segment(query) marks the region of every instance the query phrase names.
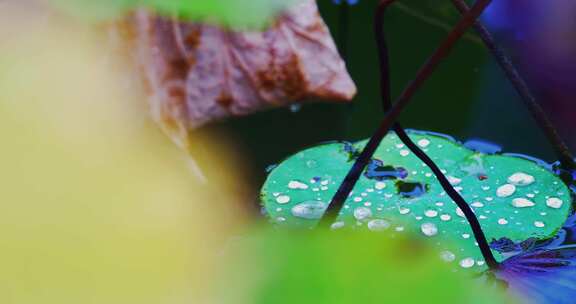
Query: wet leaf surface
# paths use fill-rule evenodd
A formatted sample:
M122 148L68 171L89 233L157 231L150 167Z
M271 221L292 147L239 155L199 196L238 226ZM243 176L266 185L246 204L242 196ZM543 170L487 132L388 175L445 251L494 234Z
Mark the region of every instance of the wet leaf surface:
M510 254L502 244L515 244L532 238L541 239L551 237L562 226L571 209L570 190L547 168L533 161L515 156L491 155L473 151L448 138L421 132L412 131L410 136L446 173L453 186L459 191L475 212L488 239L492 243L497 259L502 260ZM374 155L374 159L354 188L333 228L369 229L375 231L388 230L396 233L413 232L430 241L440 250L445 260L456 263L465 268L486 269L470 228L461 211L446 194L429 169L400 142L396 135L389 134ZM344 143L330 143L304 150L290 157L272 171L262 189L262 199L265 209L272 220L282 226L314 228L353 162L352 151L361 149L366 142L360 142L352 145Z

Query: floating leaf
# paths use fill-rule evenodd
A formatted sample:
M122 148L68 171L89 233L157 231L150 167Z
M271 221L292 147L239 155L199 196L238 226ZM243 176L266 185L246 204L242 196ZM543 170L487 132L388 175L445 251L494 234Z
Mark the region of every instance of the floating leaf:
M267 108L286 105L311 98L339 101L348 101L356 94L356 89L336 48L327 27L319 15L315 1L307 0L294 7L279 18L273 27L263 32L234 32L210 25L195 23L188 23L156 16L146 11L139 11L130 26L135 33L134 48L149 86L151 109L154 117L175 141L185 146L190 130L208 122L236 115L245 115Z
M410 136L444 171L453 185L467 201L476 214L487 237L491 241L498 261L506 257L506 244L521 242L531 238L542 239L552 236L563 224L571 209L570 190L554 174L541 164L518 156L485 154L468 149L451 139L434 134L411 131ZM430 240L442 251L444 259L458 262L461 267L483 269L484 262L477 246L471 229L462 212L446 194L429 169L392 133L385 137L373 159L356 185L333 227L366 227L371 230L413 231ZM311 228L315 226L354 161L356 153L365 145L364 141L356 144L329 143L301 151L283 162L271 172L262 190L261 196L266 211L275 222L294 227Z

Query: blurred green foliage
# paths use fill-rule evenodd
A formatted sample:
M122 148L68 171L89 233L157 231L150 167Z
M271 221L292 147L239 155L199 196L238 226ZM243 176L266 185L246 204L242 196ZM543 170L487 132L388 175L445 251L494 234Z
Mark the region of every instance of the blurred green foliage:
M273 16L290 5L295 3L299 0L201 0L197 1L183 0L101 0L97 1L89 0L50 0L59 7L72 14L80 17L97 20L105 19L117 16L131 9L139 7L147 7L166 14L176 14L194 20L200 20L221 23L237 27L259 28L267 24Z
M428 248L421 243L384 234L370 234L327 231L285 231L261 230L237 241L227 250L229 260L217 290L219 297L218 303L283 304L306 303L316 304L385 303L436 303L449 304L512 303L499 288L483 284L464 274L452 271Z

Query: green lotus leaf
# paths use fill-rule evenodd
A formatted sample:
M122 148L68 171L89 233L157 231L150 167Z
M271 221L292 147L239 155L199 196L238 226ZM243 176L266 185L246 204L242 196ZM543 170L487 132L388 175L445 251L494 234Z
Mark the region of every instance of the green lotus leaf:
M438 165L474 211L489 241L504 244L518 243L530 239L536 240L550 238L563 225L571 210L571 197L569 188L544 165L523 157L497 154L491 155L470 150L450 138L430 133L410 131L410 136ZM429 168L406 147L395 134L390 133L384 139L375 153L371 162L351 193L332 228L368 229L374 231L390 231L396 234L412 232L429 241L438 248L444 260L458 264L464 268L485 269L485 264L470 227L461 211L445 192ZM268 216L280 226L311 228L315 227L344 177L353 164L355 155L367 142L363 141L355 144L328 143L304 150L288 158L271 171L261 191L261 199ZM503 260L507 254L504 250L493 250L497 260Z

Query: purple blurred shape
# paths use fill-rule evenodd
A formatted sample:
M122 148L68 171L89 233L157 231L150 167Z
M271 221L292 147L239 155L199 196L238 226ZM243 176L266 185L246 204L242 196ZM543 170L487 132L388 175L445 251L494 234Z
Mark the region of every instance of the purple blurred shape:
M576 147L576 137L572 136L571 128L576 127L576 11L576 0L500 0L493 3L484 14L483 19L490 29L496 33L507 47L511 49L520 71L524 74L537 98L542 105L550 114L566 138L571 141L572 147Z

